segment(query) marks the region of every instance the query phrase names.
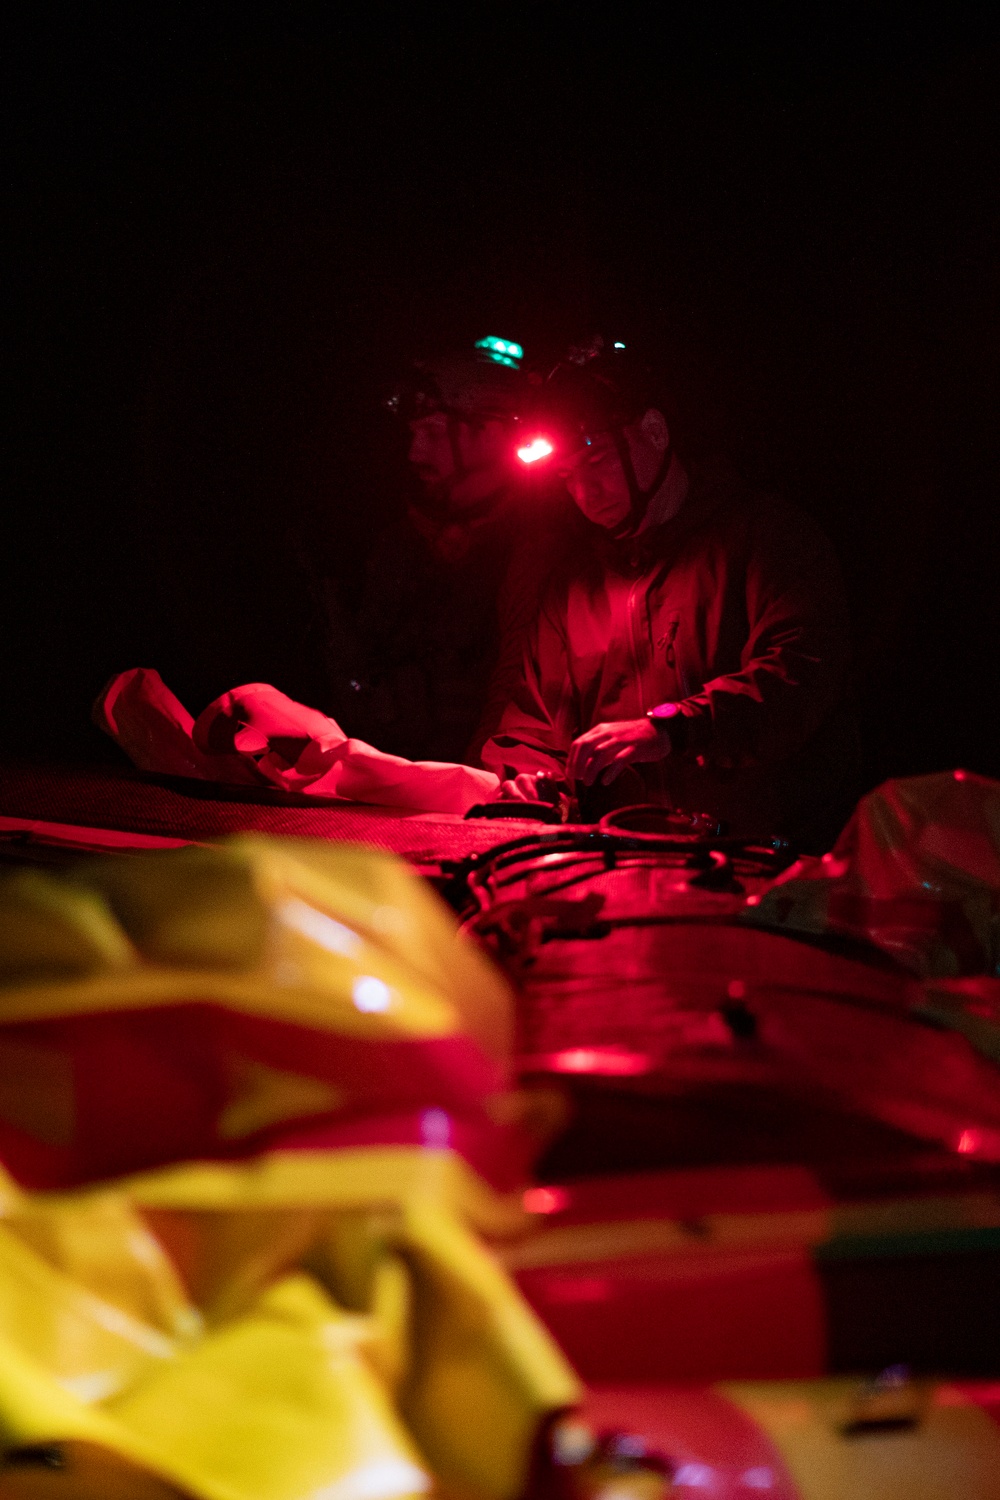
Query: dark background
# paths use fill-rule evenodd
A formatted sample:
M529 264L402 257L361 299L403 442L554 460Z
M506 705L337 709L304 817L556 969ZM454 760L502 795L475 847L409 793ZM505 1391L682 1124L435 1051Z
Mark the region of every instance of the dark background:
M118 753L87 724L88 703L111 673L152 664L195 714L222 689L259 679L321 704L321 653L302 554L353 595L374 530L399 501L400 450L378 411L379 389L401 360L432 344L496 333L535 348L599 325L661 341L675 375L749 477L796 498L822 520L839 549L853 598L869 779L961 764L1000 777L995 707L999 626L997 484L998 27L995 6L926 9L907 20L808 18L791 5L735 22L700 6L271 7L261 20L209 5L198 18L166 5L76 15L33 9L13 53L11 100L13 476L7 490L2 600L4 753L93 759Z

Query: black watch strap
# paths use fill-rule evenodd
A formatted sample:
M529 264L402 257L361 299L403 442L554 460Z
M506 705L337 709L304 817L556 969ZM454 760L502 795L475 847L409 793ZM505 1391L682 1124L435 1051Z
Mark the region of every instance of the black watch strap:
M646 716L669 742L671 753L681 753L685 750L688 740L688 722L679 705L673 702L667 702L648 710Z

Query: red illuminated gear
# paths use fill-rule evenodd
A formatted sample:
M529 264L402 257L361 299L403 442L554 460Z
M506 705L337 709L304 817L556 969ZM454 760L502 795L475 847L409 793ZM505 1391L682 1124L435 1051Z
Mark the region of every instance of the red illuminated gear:
M555 452L554 446L545 436L538 436L525 445L517 448L517 457L526 465L530 465L548 457Z
M658 404L652 374L619 340L610 344L599 333L572 347L542 376L537 370L530 378L531 400L520 413L522 427L529 439L517 448L517 457L528 466L559 453L566 457L587 445L600 433L615 433L639 418L649 406Z
M776 500L746 492L724 463L692 467L688 496L676 517L622 544L593 527L592 541L554 577L525 649L521 679L496 733L483 749L482 764L504 778L539 772L562 781L570 747L581 734L601 723L636 720L660 704L680 705L668 731L673 751L664 760L627 767L614 786L618 801L653 802L706 813L725 822L734 834L758 839L780 833L807 847L827 848L854 805L857 747L853 719L844 704L849 656L847 611L839 570L827 541L805 514Z
M408 374L386 398L385 404L390 413L407 421L440 411L459 421L512 420L523 401L523 375L520 368L520 345L491 338L479 341L471 348L448 351L435 357L413 361ZM519 351L515 356L486 345L502 345L504 350Z
M534 465L557 453L567 459L592 444L595 437L606 433L615 446L630 496L629 513L612 531L620 539L638 533L650 502L666 480L674 455L672 432L651 483L643 487L638 480L624 430L651 408L662 409L666 403L651 369L618 341L608 341L598 333L571 349L534 387L534 400L522 411L522 424L530 437L517 448L517 457L526 465Z

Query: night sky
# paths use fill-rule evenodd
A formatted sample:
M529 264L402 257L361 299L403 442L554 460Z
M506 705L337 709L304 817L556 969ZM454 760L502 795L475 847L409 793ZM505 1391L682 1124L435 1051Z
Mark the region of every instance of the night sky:
M13 430L2 609L4 754L95 759L117 753L87 724L88 705L108 675L133 665L154 665L193 712L234 684L261 679L317 704L323 693L320 645L305 573L328 573L350 601L376 528L399 507L404 481L399 441L379 411L379 393L403 360L433 345L495 333L541 349L595 327L659 343L677 384L749 479L787 494L820 518L838 548L851 591L869 779L960 765L1000 777L997 695L1000 628L997 407L1000 30L996 6L927 8L906 22L812 18L791 5L734 23L700 6L270 6L263 20L207 4L200 18L165 4L71 14L31 7L10 59L13 268L8 279Z

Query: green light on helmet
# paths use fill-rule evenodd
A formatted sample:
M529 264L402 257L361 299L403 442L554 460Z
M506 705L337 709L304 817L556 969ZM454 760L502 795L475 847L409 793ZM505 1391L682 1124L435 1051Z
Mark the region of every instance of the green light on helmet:
M476 349L483 350L488 358L497 363L516 369L523 357L523 347L518 343L493 336L488 336L477 341L474 346Z

